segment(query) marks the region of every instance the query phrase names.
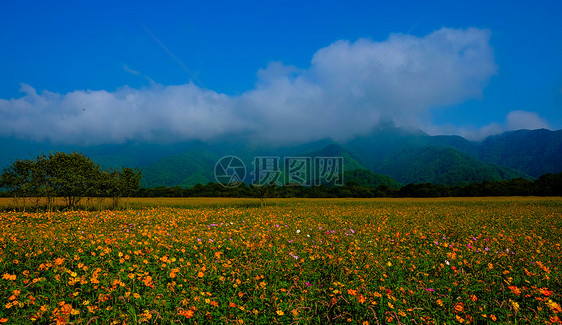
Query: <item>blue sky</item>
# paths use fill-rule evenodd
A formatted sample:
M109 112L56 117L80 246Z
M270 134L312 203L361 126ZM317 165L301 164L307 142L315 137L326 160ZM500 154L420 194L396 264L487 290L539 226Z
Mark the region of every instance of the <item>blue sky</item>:
M230 134L249 134L272 141L301 142L327 137L344 140L369 131L382 119L393 119L397 125L419 128L431 134L458 134L477 140L487 135L520 128L562 129L562 25L559 16L562 11L562 1L523 2L519 1L408 2L328 1L300 2L257 2L237 1L184 3L168 2L35 2L4 3L0 18L0 137L13 137L43 141L95 144L131 141L210 139ZM324 114L392 45L396 45L341 102ZM177 57L192 73L187 72L173 57Z

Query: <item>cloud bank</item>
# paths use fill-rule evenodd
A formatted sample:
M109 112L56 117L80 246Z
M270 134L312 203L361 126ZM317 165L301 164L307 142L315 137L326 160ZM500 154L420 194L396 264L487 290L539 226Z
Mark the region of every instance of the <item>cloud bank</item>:
M481 96L484 87L497 70L489 40L491 32L481 29L455 29L443 28L423 37L393 34L387 40L379 42L368 39L360 39L354 42L339 40L313 54L309 68L302 69L274 61L257 73L258 80L254 88L236 96L228 96L192 84L164 86L153 83L147 88L135 89L125 86L115 91L95 90L79 90L64 94L43 91L39 94L31 86L23 84L21 89L24 95L18 99L0 100L0 135L51 141L56 143L83 144L120 143L130 140L157 141L207 140L224 136L244 134L258 140L289 143L310 141L328 137L338 140L345 140L368 132L383 119L389 119L402 126L418 127L426 122L432 109L456 104ZM534 113L513 110L507 117L507 127L542 127L547 124ZM400 38L400 42L354 89L349 89ZM349 90L349 94L335 106L333 105ZM131 74L139 72L124 66Z
M507 114L503 123L494 122L480 128L468 127L442 126L436 126L432 127L430 133L453 134L459 135L469 140L480 141L487 137L487 136L499 134L505 131L511 131L525 129L531 130L544 128L549 129L550 125L536 113L528 111L518 110L514 110Z

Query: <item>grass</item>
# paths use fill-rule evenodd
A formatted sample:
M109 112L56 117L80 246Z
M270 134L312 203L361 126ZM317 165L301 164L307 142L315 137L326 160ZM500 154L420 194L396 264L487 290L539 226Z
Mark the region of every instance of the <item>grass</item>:
M47 323L101 324L244 323L320 324L333 323L381 324L388 323L560 323L562 286L560 268L562 225L562 200L558 198L352 199L268 199L264 207L258 199L191 198L187 199L130 199L129 210L38 212L0 212L0 320L10 324ZM11 200L0 200L0 205L11 204Z

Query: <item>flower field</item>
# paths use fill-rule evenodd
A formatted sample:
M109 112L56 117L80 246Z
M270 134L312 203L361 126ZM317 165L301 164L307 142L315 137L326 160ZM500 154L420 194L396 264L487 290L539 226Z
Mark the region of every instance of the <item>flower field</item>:
M341 323L363 324L519 323L560 324L562 316L562 276L561 272L562 202L561 198L496 198L492 199L270 200L267 205L251 204L241 205L234 199L200 202L190 207L186 200L182 207L162 201L155 207L135 203L133 209L125 211L77 211L46 213L0 212L0 324L138 324L247 323L318 324Z

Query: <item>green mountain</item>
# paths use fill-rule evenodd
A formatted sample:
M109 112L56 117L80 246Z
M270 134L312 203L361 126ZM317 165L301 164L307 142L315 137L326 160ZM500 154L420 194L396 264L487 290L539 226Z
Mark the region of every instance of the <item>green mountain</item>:
M431 183L449 185L456 185L487 180L500 180L516 178L533 178L525 173L512 168L504 167L496 164L483 162L478 159L479 144L457 136L430 136L418 130L409 130L390 126L382 126L366 136L358 137L350 141L345 145L360 158L356 159L366 166L373 172L390 176L402 184Z
M194 141L169 144L150 144L137 142L111 145L87 146L59 145L7 138L0 142L0 167L5 167L14 159L33 158L42 152L57 151L69 152L75 150L85 154L104 167L110 168L129 167L141 167L144 176L142 182L145 187L168 186L192 186L199 183L215 182L214 171L215 165L220 158L227 155L237 156L244 162L246 169L246 184L253 182L254 157L278 157L281 170L286 157L342 157L344 162L344 180L371 186L385 185L395 187L402 185L428 182L438 184L455 185L473 182L519 178L531 179L547 173L562 173L562 131L536 130L520 130L489 137L481 142L473 142L458 136L431 136L421 131L398 128L391 124L377 126L371 133L340 143L328 139L292 146L282 146L259 144L250 138L226 138L208 142Z
M344 171L348 171L360 169L367 170L369 169L363 165L356 160L352 155L336 144L330 144L325 147L317 151L298 155L297 156L311 157L313 159L319 157L342 157L344 165Z
M147 166L142 169L143 175L142 183L143 187L172 186L190 187L199 184L206 184L212 181L216 182L214 178L214 167L219 157L212 153L207 151L198 151L194 150L177 155L169 156L161 159Z
M554 131L543 129L537 130L521 130L509 132L494 136L490 136L483 141L479 149L478 157L483 161L517 169L537 178L546 173L557 173L562 171L562 130Z
M401 186L397 181L390 177L385 175L377 174L365 169L356 169L354 170L349 170L344 172L344 177L345 183L349 183L353 182L363 187L370 187L387 186L398 190Z
M410 147L408 151L402 150L386 157L374 170L374 172L388 175L394 178L400 183L405 184L428 183L450 185L457 185L488 180L496 181L515 178L530 178L525 173L509 168L485 163L470 155L461 152L453 148L442 148L431 146L415 148Z

